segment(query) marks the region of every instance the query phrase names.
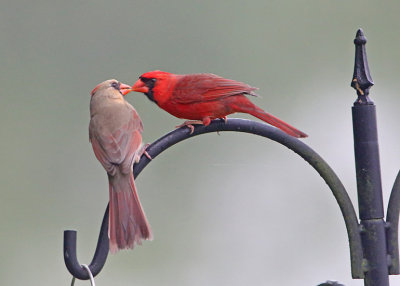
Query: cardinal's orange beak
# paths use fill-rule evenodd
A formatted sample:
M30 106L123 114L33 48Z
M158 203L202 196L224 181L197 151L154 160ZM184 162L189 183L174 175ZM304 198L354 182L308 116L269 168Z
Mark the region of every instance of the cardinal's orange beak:
M134 91L139 92L146 93L150 90L149 89L141 79L139 79L132 87L132 91Z
M132 87L126 84L120 83L120 91L124 96L130 92L132 91Z

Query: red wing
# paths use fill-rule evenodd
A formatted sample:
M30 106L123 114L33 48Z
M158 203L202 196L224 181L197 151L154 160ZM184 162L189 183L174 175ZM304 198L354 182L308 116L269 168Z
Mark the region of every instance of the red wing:
M190 75L185 75L179 78L173 92L173 100L179 103L186 104L200 102L218 100L218 99L239 94L246 94L255 95L254 90L258 89L237 81L228 79L212 74L192 74Z

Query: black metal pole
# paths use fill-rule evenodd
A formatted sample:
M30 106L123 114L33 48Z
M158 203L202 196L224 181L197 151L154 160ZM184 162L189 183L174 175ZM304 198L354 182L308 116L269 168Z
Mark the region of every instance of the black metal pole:
M376 108L374 103L370 100L368 96L370 88L373 84L369 71L365 48L366 40L364 36L363 31L359 28L354 43L356 47L355 58L355 65L353 79L351 85L356 89L358 96L352 108L355 156L359 209L362 242L365 261L365 272L364 285L369 286L385 286L389 285L385 230L385 226L382 193L378 140L377 135Z

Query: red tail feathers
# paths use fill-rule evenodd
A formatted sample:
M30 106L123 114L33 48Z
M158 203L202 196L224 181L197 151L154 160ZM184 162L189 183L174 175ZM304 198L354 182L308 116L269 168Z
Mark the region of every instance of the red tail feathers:
M274 116L266 112L257 106L252 103L249 99L244 96L239 99L239 97L236 97L236 102L233 103L236 112L248 113L280 129L284 132L294 137L299 138L303 138L308 137L308 135L299 130L285 122Z
M152 235L151 230L139 200L134 181L133 175L123 175L118 173L114 176L109 176L109 193L110 197L109 208L109 228L110 250L112 254L118 251L118 250L132 248L137 244L141 244L142 240L152 240Z

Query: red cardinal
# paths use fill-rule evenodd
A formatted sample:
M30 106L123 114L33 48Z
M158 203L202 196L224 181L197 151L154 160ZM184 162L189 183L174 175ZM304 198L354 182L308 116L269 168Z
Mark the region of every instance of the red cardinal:
M138 114L134 108L122 97L131 91L131 87L112 79L99 84L91 93L89 136L95 155L107 172L109 183L109 228L110 250L113 254L120 249L133 248L135 244L141 244L142 239L152 239L151 230L139 200L134 181L132 166L134 161L138 161L143 152L141 147L143 126Z
M252 87L246 84L232 80L223 78L213 74L195 74L179 75L161 71L151 71L140 76L138 81L133 85L132 90L144 93L151 101L155 102L158 106L176 117L189 120L180 126L186 125L190 127L193 133L193 126L190 124L200 124L209 125L212 119L221 118L226 120L226 116L235 112L248 113L280 129L291 136L298 137L307 137L307 134L304 133L272 115L267 113L252 103L245 95L257 96L254 92L257 88Z

